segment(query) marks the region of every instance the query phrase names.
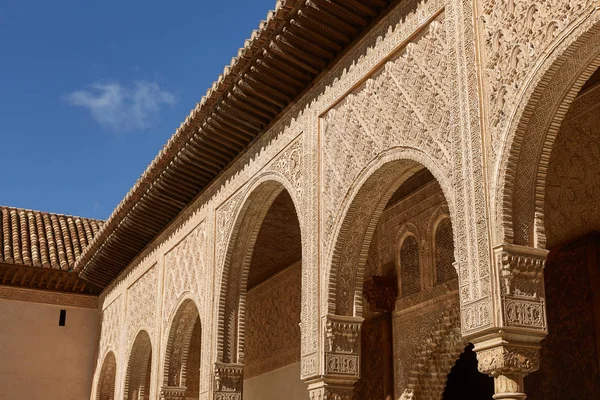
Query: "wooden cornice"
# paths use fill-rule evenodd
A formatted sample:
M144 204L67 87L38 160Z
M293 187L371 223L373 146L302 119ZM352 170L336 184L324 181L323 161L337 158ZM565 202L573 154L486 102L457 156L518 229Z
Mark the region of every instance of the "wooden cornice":
M293 101L297 98L332 61L391 4L392 0L282 0L268 15L251 37L193 110L114 211L103 227L75 263L80 277L96 287L104 288L204 189Z

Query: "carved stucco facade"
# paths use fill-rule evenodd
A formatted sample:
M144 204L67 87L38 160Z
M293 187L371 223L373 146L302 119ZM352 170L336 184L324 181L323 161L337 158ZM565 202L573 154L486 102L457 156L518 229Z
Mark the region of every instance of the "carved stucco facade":
M545 214L545 198L571 171L548 168L553 141L577 92L600 63L600 27L597 1L546 0L535 4L521 0L509 2L477 1L407 0L399 3L359 40L239 158L173 222L100 296L102 326L92 398L96 393L106 359L116 358L115 398L124 398L132 345L143 330L152 345L149 396L175 398L181 390L164 385L168 343L175 316L182 303L193 301L201 327L199 398L240 399L245 357L244 346L256 339L243 330L259 294L245 291L251 252L259 227L275 197L285 189L293 201L301 229L302 261L298 271L300 314L299 334L301 375L314 399L348 396L360 375L360 326L366 316L362 293L371 246L387 202L399 186L423 167L430 171L438 185L444 211L451 221L457 279L437 286L431 272L425 272L427 294L415 293L426 306L411 309L400 296L394 316L395 395L399 398L435 398L421 382L428 371L413 371L405 363L432 350L421 347L425 332L435 326L448 340L438 345L456 358L467 341L474 342L482 371L496 377L497 393L508 392L520 399L522 376L538 368L538 345L547 333L543 271L547 233L543 222L560 232L560 218L571 219L571 214ZM577 126L568 118L564 131L589 128L594 124L581 116ZM597 158L584 133L575 145L586 147L591 161ZM419 263L431 265L431 248ZM452 366L451 358L441 357L437 364ZM260 373L260 364L245 374ZM432 245L435 240L416 239Z

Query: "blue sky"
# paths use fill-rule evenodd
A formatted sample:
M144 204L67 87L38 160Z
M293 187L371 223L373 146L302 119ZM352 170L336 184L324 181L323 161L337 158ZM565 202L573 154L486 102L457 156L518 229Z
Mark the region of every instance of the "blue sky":
M232 58L258 24L275 5L275 0L185 1L52 1L2 0L0 8L0 205L106 219L164 144Z

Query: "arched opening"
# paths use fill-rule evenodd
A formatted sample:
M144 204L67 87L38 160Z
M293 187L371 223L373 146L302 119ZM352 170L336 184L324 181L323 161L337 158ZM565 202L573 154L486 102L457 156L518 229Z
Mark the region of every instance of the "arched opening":
M545 176L544 211L544 231L547 247L550 251L544 272L548 335L542 342L539 370L525 378L525 389L529 399L578 399L596 397L600 389L600 236L600 132L600 69L597 69L577 93L562 120L552 147Z
M338 313L362 316L361 339L360 378L355 387L355 397L363 399L396 399L400 398L439 399L443 393L446 375L465 345L461 335L458 292L458 277L453 265L454 251L450 208L440 182L430 171L415 161L397 160L383 164L365 180L349 207L333 251L333 273L337 278L335 303L330 305ZM360 282L360 293L349 289ZM449 258L448 248L453 252Z
M452 368L447 378L447 382L444 390L442 400L476 400L491 399L494 394L494 382L493 378L479 372L476 354L473 350L473 345L469 344L464 350Z
M181 304L172 321L165 353L162 394L167 398L171 394L177 394L187 399L198 398L200 390L200 367L201 345L201 325L198 311L196 306L192 300L188 299Z
M302 256L301 231L295 205L289 193L280 183L268 181L259 185L247 198L235 224L226 261L227 277L225 292L225 322L223 328L223 362L243 364L243 399L276 399L281 398L298 399L306 397L306 386L300 379L300 331Z
M142 330L138 333L134 342L130 353L128 362L125 382L124 395L124 400L148 400L150 396L151 361L152 355L152 347L150 338L147 332Z
M111 351L106 355L104 360L102 366L97 386L96 395L96 400L113 400L115 396L115 388L116 366L116 359L114 353Z

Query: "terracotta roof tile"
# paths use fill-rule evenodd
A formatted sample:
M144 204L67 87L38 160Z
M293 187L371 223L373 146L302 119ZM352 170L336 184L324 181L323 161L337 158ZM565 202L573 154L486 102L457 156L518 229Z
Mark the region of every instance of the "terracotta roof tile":
M76 260L81 254L102 226L104 221L82 218L73 216L0 206L0 263L66 270L72 270Z

